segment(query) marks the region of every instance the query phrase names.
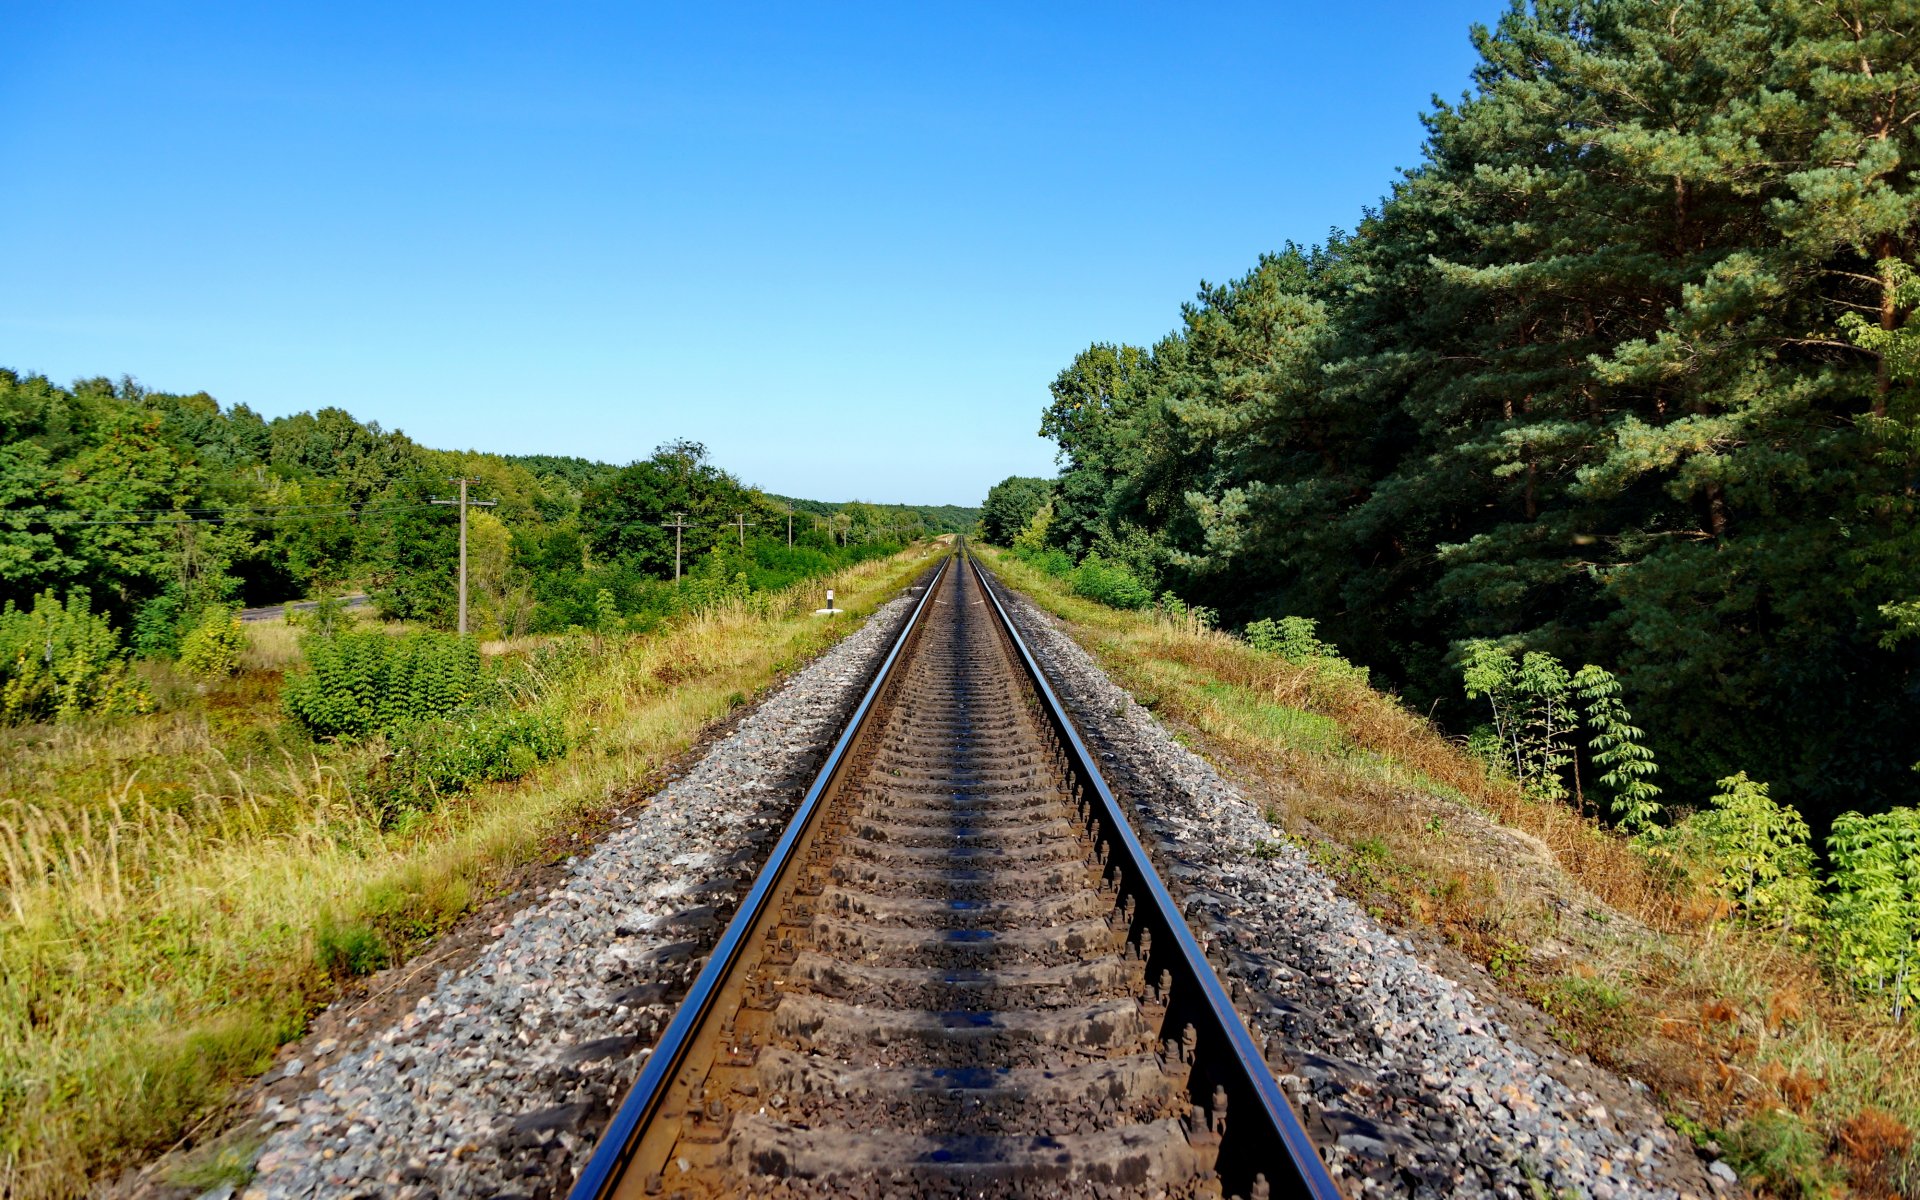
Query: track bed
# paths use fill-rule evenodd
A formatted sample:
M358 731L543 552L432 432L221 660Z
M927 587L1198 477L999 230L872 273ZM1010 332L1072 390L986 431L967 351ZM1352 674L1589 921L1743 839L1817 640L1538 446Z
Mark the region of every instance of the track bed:
M1153 937L1169 918L1147 919L1140 865L1121 862L1077 756L980 576L959 560L942 572L844 744L766 872L688 1002L576 1190L576 1196L968 1196L1220 1197L1229 1093L1200 1062L1202 1046L1220 1054L1224 1031L1193 1026L1198 982ZM1233 1170L1246 1193L1318 1194L1289 1161L1262 1162L1276 1142L1244 1137Z

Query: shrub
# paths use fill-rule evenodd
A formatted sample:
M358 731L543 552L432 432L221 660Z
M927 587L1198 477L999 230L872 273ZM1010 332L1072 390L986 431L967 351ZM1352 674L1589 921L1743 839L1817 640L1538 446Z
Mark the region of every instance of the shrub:
M1072 575L1072 588L1077 595L1120 609L1140 609L1152 601L1151 591L1124 563L1107 559L1097 553L1089 553Z
M353 978L368 975L386 965L389 959L387 947L377 932L364 922L341 924L329 919L318 928L315 937L315 955L320 968L339 978Z
M1603 771L1598 782L1613 792L1612 811L1620 826L1633 834L1650 829L1661 811L1657 799L1663 790L1651 781L1659 771L1651 750L1644 743L1644 732L1632 724L1631 715L1620 698L1621 687L1615 675L1596 665L1586 664L1572 677L1572 684L1586 707L1586 722L1593 735L1589 745L1595 766Z
M426 631L396 638L376 630L309 638L302 645L310 669L288 680L282 701L288 713L318 737L359 736L378 731L392 731L422 719L458 710L477 699L485 680L477 646L473 639Z
M1255 649L1276 654L1296 662L1312 658L1337 656L1337 648L1317 638L1317 622L1311 618L1288 616L1278 620L1264 619L1249 624L1244 631L1245 640Z
M1771 800L1767 783L1751 780L1742 772L1718 781L1719 791L1712 799L1713 808L1690 817L1678 834L1681 847L1708 864L1713 877L1711 886L1753 922L1792 931L1806 927L1816 916L1817 902L1808 827L1796 810Z
M144 658L172 658L178 654L181 636L180 623L183 605L179 587L175 585L143 603L135 616L132 636L134 652Z
M16 724L41 720L70 720L84 715L150 712L154 704L142 683L131 675L127 652L121 647L119 634L104 616L91 613L88 593L77 589L63 602L50 590L36 597L32 611L18 610L10 600L0 607L0 724Z
M1823 1139L1796 1115L1780 1108L1757 1113L1724 1134L1726 1156L1747 1183L1761 1185L1774 1194L1785 1197L1823 1197L1832 1195L1837 1179L1827 1163Z
M180 668L187 674L204 679L226 678L235 672L247 643L246 635L237 615L223 606L212 606L205 610L199 622L181 640L178 660Z
M1287 616L1277 620L1263 619L1250 623L1243 632L1243 637L1254 649L1278 655L1296 664L1314 666L1317 678L1324 680L1352 679L1363 685L1368 683L1369 673L1366 668L1354 666L1342 657L1334 645L1321 641L1317 635L1317 620L1299 616Z
M383 762L370 786L383 825L394 826L411 814L432 808L436 799L461 793L481 783L510 781L525 776L540 763L565 755L570 746L564 723L555 715L526 711L481 710L418 722L395 737L392 754Z
M1841 975L1861 990L1888 999L1895 1021L1902 1019L1909 1003L1920 1002L1920 809L1897 808L1871 817L1850 811L1835 819L1829 840L1831 897L1828 910L1830 946Z

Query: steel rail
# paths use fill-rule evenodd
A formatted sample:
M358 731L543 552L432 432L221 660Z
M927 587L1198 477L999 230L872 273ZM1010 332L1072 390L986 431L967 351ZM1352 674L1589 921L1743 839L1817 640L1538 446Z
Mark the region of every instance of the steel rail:
M1214 1088L1224 1089L1229 1104L1216 1169L1225 1195L1251 1196L1256 1175L1265 1175L1271 1195L1336 1200L1341 1196L1308 1136L1134 831L1074 724L1000 598L996 580L969 554L968 561L993 605L1067 753L1070 769L1093 800L1091 819L1101 827L1094 840L1112 847L1106 871L1119 871L1120 898L1131 895L1136 903L1130 938L1143 928L1153 934L1146 966L1149 980L1162 970L1171 971L1174 985L1167 1006L1167 1030L1178 1031L1191 1024L1198 1036L1190 1088L1198 1104L1210 1104Z
M736 964L748 947L751 933L767 910L809 827L823 807L821 801L838 778L860 733L953 559L951 555L941 562L789 823L644 1066L641 1073L599 1138L593 1153L569 1194L569 1200L605 1200L613 1195L647 1125L659 1109Z

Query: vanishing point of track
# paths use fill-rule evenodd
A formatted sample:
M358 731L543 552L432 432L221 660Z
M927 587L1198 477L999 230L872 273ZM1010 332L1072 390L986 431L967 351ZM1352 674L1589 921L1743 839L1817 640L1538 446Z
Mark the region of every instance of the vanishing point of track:
M1108 1197L1337 1196L1318 1157L984 571L962 552L943 561L792 820L575 1185L574 1200L632 1197Z

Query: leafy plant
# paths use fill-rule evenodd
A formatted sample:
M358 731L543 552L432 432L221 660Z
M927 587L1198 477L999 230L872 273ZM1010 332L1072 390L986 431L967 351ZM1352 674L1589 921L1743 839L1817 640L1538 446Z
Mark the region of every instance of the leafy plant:
M1589 663L1576 672L1571 681L1584 706L1594 764L1602 770L1598 782L1612 791L1611 811L1622 828L1633 834L1650 828L1659 815L1661 788L1651 781L1659 771L1652 752L1645 744L1643 731L1633 724L1631 715L1620 698L1621 684L1611 672Z
M421 632L395 638L378 630L309 638L302 644L309 669L288 679L283 696L285 710L317 737L358 736L381 730L394 730L420 719L461 709L478 697L484 679L478 648L473 640L443 633Z
M1012 549L1027 553L1036 553L1046 549L1049 530L1053 519L1053 506L1050 501L1040 505L1026 524L1013 538Z
M199 621L181 641L178 663L181 669L188 674L203 679L223 678L231 675L238 669L240 657L247 645L246 635L236 614L225 606L208 606Z
M1119 609L1139 609L1152 601L1152 592L1126 564L1094 552L1088 554L1073 574L1073 587L1076 594Z
M1507 768L1515 779L1525 780L1524 760L1520 737L1520 700L1518 666L1511 652L1489 641L1475 640L1465 644L1461 667L1466 695L1471 699L1487 698L1491 712L1493 744L1498 746ZM1483 753L1487 743L1480 744Z
M1903 1018L1909 1005L1920 1000L1920 809L1898 808L1870 817L1852 811L1836 818L1827 843L1831 860L1828 933L1835 962L1843 976L1863 991L1887 998L1896 1021Z
M1808 825L1795 810L1771 800L1767 783L1749 779L1744 771L1718 781L1720 791L1711 798L1712 808L1688 818L1682 839L1696 855L1708 860L1716 892L1735 905L1750 922L1790 930L1804 929L1816 916L1818 909Z
M144 685L131 674L126 651L121 647L119 634L104 616L92 613L87 592L78 588L63 601L50 590L38 595L30 612L19 610L9 601L0 606L0 725L45 720L69 720L85 715L150 712L154 704Z
M1255 649L1276 654L1295 662L1321 657L1338 657L1335 647L1320 640L1317 635L1317 621L1299 616L1287 616L1276 620L1268 618L1247 624L1244 634L1246 641Z

